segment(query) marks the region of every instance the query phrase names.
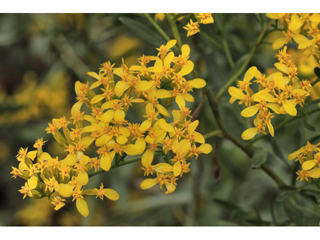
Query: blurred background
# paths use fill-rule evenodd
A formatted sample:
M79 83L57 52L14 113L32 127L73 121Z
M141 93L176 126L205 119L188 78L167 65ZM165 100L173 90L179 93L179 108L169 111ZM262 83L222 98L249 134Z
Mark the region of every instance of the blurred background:
M262 170L252 169L250 159L237 147L231 142L218 136L206 139L214 148L213 154L202 155L191 163L191 172L185 174L178 184L177 190L172 194L167 195L157 187L142 191L139 186L144 177L139 161L92 177L88 187L97 188L102 181L104 186L114 189L120 194L120 199L114 202L87 197L90 213L86 219L77 212L75 203L68 202L60 211L55 211L47 198L38 200L23 197L18 191L25 181L19 178L10 178L11 166L18 167L18 162L15 157L20 147L31 149L39 136L48 141L43 148L53 156L64 156L62 149L45 130L52 118L70 117L70 109L75 101L74 85L77 80L85 83L93 80L86 73L90 71L98 72L101 63L110 61L120 68L123 57L128 66L138 63L137 58L143 55L157 55L157 47L166 42L150 23L143 14L0 14L0 214L0 226L81 226L85 225L112 226L187 226L194 225L207 226L288 225L292 224L281 201L276 201L279 194L276 184ZM178 27L183 43L189 44L191 51L190 59L195 62L195 67L213 94L217 93L232 74L225 53L212 44L206 35L211 36L220 41L221 37L219 30L215 23L200 26L201 33L187 38L187 31L183 28L189 21L191 14L177 19ZM287 155L306 144L307 140L318 136L304 127L302 121L295 121L276 132L274 139L266 138L257 142L255 146L265 146L268 151L268 165L288 183L295 177L294 171L295 163L287 161ZM219 14L219 19L225 23L225 30L233 59L240 64L252 47L261 29L261 20L268 21L264 14ZM229 105L229 96L227 91L219 102L223 118L230 132L240 139L241 134L246 128L246 120L240 117L241 109L238 104ZM261 72L272 73L277 52L271 49L270 43L280 32L269 35L259 48L248 66L255 65ZM206 100L204 106L198 117L200 124L198 130L204 135L217 129L212 113ZM296 56L300 74L314 80L313 69L315 64L312 60ZM310 196L302 197L301 203L311 211L320 213L319 207ZM194 110L202 101L202 92L195 89L194 94L196 101L189 107ZM172 40L171 30L167 21L158 19L157 22ZM318 115L308 117L309 124L315 124L319 119ZM285 119L278 116L273 119L274 125ZM295 56L293 48L289 52ZM153 19L156 14L149 14ZM315 99L318 93L313 93Z

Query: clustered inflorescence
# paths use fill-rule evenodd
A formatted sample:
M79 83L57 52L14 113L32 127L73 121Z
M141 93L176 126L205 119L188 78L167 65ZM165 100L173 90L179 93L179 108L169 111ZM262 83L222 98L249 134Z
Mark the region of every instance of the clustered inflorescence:
M14 178L20 177L26 180L25 185L19 191L26 196L37 198L47 197L57 210L64 206L67 199L71 199L76 202L77 209L84 216L88 216L89 210L84 196L106 197L111 200L116 200L120 197L114 189L104 188L102 182L100 188L86 189L90 175L100 170L109 171L112 166L121 163L127 155L133 156L142 155L141 162L144 175L153 176L144 180L141 184L141 189L146 189L158 184L166 187L166 193L171 193L175 191L178 179L185 173L189 172L190 160L202 153L209 154L212 150L211 145L207 144L203 136L196 131L199 121L190 119L191 110L186 106L186 102L193 102L194 98L190 93L194 88L201 89L207 84L203 79L197 78L188 81L184 78L193 70L194 64L189 59L190 49L188 45L181 46L181 55L175 56L171 49L176 44L176 40L171 40L165 45L159 46L157 56L141 56L138 60L140 64L129 67L123 62L121 67L117 68L109 62L105 62L98 73L92 72L87 73L95 79L94 84L76 82L75 89L77 102L72 106L70 122L64 117L53 120L46 129L47 133L51 133L55 139L68 155L63 159L53 158L47 152L43 152L42 147L45 142L42 138L37 140L34 146L36 150L30 151L26 148L20 148L16 159L20 162L18 168L13 167L12 174ZM126 117L128 111L134 104L145 110L144 121L140 123L131 123ZM177 106L170 114L166 107L175 101ZM155 163L154 155L164 155L163 162ZM88 150L96 147L96 157L86 155ZM81 110L85 104L90 113Z
M308 182L312 182L310 178L320 178L320 148L318 147L320 143L314 145L309 142L307 142L307 144L298 150L288 156L288 159L291 160L299 161L300 165L301 165L302 169L295 173L298 175L297 180L300 179L300 182L304 180Z
M230 103L232 103L239 99L239 104L243 104L247 107L240 113L244 117L251 117L256 115L254 122L254 127L248 129L243 132L241 137L245 140L248 140L252 138L257 134L262 133L266 134L266 126L271 136L274 136L274 129L271 120L274 116L274 114L288 114L294 116L297 114L297 105L303 106L305 99L309 96L312 89L310 81L306 80L299 81L297 68L292 61L291 56L286 51L286 45L284 49L279 51L278 60L280 62L275 63L275 67L279 70L267 76L261 73L254 65L246 73L243 81L238 81L238 87L231 86L228 90L231 96ZM254 93L250 86L251 82L255 77L254 83L258 84L258 92Z

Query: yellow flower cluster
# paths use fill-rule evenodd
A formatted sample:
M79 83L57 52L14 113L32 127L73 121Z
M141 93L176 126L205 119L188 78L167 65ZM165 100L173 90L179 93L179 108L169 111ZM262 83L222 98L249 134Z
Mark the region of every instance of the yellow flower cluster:
M278 71L266 76L259 71L255 66L251 67L246 73L243 81L238 81L238 87L231 86L228 90L231 97L229 102L232 103L239 99L239 104L245 104L246 108L241 112L241 116L246 117L251 117L257 114L253 122L255 126L244 131L241 136L244 140L248 140L261 132L265 134L266 127L268 128L270 135L274 136L274 129L271 120L274 116L274 113L279 114L288 114L294 116L297 114L296 105L303 106L305 100L310 94L312 87L308 80L302 80L301 82L297 76L297 68L292 61L291 56L286 51L286 45L284 49L279 51L278 62L274 64ZM253 82L259 84L258 92L254 93L250 86L253 83L249 82L254 78L257 78Z
M313 14L307 13L303 13L299 14L295 13L269 13L265 15L272 19L276 19L280 21L283 25L284 29L283 33L284 37L277 39L272 45L272 49L278 49L285 45L293 40L299 45L298 48L303 50L303 54L305 54L309 56L313 56L319 61L320 32L319 28L320 18L320 13L314 13Z
M199 14L194 14L194 15L197 20L196 22L193 22L191 18L190 21L185 27L182 27L188 31L187 36L188 37L194 35L199 32L200 32L199 26L199 22L202 24L209 24L214 22L214 20L211 13L197 13Z
M307 182L311 182L310 178L320 178L320 148L318 147L320 143L314 145L309 142L306 143L308 144L288 156L288 159L291 160L299 161L302 167L302 169L295 173L298 175L297 180L300 179L300 181L306 180Z
M76 82L75 89L77 102L72 106L71 111L72 128L67 127L71 122L67 121L65 117L53 120L46 129L47 133L51 133L55 139L68 154L64 159L53 158L47 153L42 151L44 140L38 139L34 146L37 150L31 151L21 148L16 158L20 163L18 169L13 167L12 174L14 178L21 177L27 181L20 191L25 196L37 198L48 197L57 210L64 206L66 198L73 198L76 202L77 209L84 216L88 216L89 210L84 197L89 195L98 197L103 200L104 196L112 200L116 200L120 197L117 192L102 185L99 189L83 189L88 184L90 174L100 170L109 171L114 161L117 166L126 156L142 155L141 161L145 175L157 175L156 179L147 179L141 183L141 188L146 189L156 184L165 185L167 189L166 193L171 193L175 190L177 178L190 170L188 160L202 153L206 154L212 151L211 145L205 143L204 137L196 131L199 122L190 120L191 110L186 106L186 102L193 102L195 98L189 93L195 88L203 88L206 84L205 80L198 78L187 81L184 77L193 70L194 64L189 59L190 49L188 45L182 46L180 55L176 56L170 49L176 44L176 40L171 40L165 45L159 46L157 56L141 56L138 60L140 64L129 67L123 62L121 67L117 68L109 62L105 62L98 73L92 72L87 73L95 79L94 84ZM144 121L140 124L130 122L126 117L128 110L135 104L145 109ZM154 155L165 155L166 163L153 164ZM96 146L96 157L90 157L85 154L88 148ZM165 106L175 101L178 109L172 110L172 117ZM89 109L90 113L81 112L83 104ZM98 93L94 92L99 86L101 91Z

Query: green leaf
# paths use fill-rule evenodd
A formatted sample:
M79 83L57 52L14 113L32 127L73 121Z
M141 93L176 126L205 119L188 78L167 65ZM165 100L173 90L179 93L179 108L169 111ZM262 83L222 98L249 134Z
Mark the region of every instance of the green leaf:
M316 131L316 128L307 122L306 117L304 117L303 122L304 122L304 126L309 130L312 131Z
M285 201L284 206L285 212L292 222L299 226L319 226L320 219L320 215L316 214L305 208L297 205L293 200L293 198L289 198L289 199Z
M257 147L252 158L251 159L251 167L255 169L260 168L263 163L267 160L267 152L265 148L266 147Z
M286 166L291 167L291 166L288 162L286 155L285 157L284 155L276 139L277 138L272 138L271 141L271 145L274 153L276 157L282 161Z
M277 202L282 202L286 200L290 197L298 192L298 190L286 190L288 191L284 191L280 193L276 199Z
M141 22L125 17L118 18L126 27L133 32L139 37L140 37L153 45L158 47L166 43L165 39L163 38L155 32L149 29L146 25L141 23Z
M304 105L304 108L312 105L320 103L320 99L316 99L312 101L311 101Z
M246 54L244 55L239 59L237 61L228 75L231 76L232 76L239 72L240 69L243 68L243 64L248 60L249 56L249 54Z

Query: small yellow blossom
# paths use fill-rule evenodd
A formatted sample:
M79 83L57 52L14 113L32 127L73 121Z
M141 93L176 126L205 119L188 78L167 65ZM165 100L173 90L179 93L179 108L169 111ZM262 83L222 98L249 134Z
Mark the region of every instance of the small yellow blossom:
M182 27L188 31L187 36L188 37L196 34L196 33L200 32L199 25L199 23L197 22L193 22L191 18L190 20L190 24L189 22L185 27Z

